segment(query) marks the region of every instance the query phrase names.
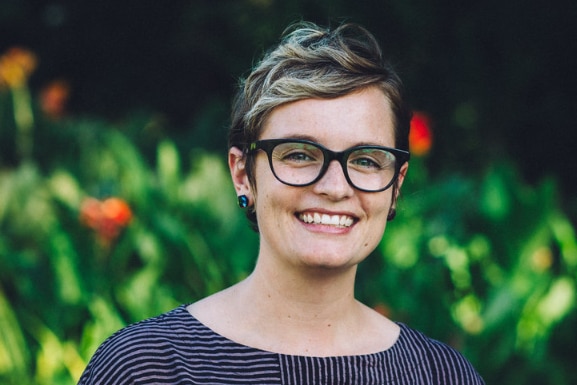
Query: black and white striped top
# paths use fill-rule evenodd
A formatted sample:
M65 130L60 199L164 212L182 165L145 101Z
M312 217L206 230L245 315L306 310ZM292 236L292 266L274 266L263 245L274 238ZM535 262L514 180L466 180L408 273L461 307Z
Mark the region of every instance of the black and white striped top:
M161 384L386 384L444 384L484 384L482 379L467 360L451 347L429 338L403 324L399 338L391 348L379 353L355 356L318 357L296 356L268 352L242 345L217 334L188 313L187 306L183 305L167 313L129 326L114 334L101 345L92 358L79 381L80 385Z

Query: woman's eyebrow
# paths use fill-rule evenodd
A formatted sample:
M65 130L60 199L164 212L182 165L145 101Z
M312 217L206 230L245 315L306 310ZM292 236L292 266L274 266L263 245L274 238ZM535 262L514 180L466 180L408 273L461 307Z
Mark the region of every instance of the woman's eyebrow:
M303 140L307 140L312 142L319 143L317 139L317 138L314 137L310 135L304 134L298 134L294 135L289 135L283 136L277 139L288 139Z

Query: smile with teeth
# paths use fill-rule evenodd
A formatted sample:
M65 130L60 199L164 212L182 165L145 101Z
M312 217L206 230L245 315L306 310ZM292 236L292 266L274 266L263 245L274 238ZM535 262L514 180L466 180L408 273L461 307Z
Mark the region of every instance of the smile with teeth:
M309 212L305 213L300 213L298 217L302 221L306 223L310 223L326 225L345 227L350 227L354 223L354 219L352 217L345 215L333 215L323 214L315 212Z

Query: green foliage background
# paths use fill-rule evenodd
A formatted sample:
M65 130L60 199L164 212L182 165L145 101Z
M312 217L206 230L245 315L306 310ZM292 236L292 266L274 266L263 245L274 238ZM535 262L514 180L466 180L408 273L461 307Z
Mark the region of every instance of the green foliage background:
M357 297L393 317L451 344L464 352L490 384L574 384L577 380L573 367L577 349L577 319L575 291L577 282L577 242L575 233L574 164L567 162L574 134L553 129L573 124L563 113L576 98L568 94L575 77L565 77L559 40L576 7L552 3L542 9L537 2L457 6L423 1L354 2L354 7L343 1L239 1L199 2L174 0L162 7L151 1L87 4L64 1L39 10L30 2L0 2L0 37L1 50L15 44L28 44L41 58L39 69L23 90L0 89L0 384L73 384L98 345L118 328L193 301L240 280L250 272L259 242L237 208L223 153L228 104L235 77L247 70L255 54L275 40L288 22L302 17L324 23L330 18L358 20L375 32L399 63L416 107L433 115L435 142L431 155L412 160L396 220L389 225L381 246L360 266ZM84 197L126 199L134 214L133 220L114 243L105 246L78 218ZM44 116L37 105L38 89L54 76L65 76L76 87L68 117L54 121ZM23 140L31 141L31 152L19 153L13 149ZM15 115L23 109L31 112L27 128ZM537 151L548 143L557 150L544 156Z

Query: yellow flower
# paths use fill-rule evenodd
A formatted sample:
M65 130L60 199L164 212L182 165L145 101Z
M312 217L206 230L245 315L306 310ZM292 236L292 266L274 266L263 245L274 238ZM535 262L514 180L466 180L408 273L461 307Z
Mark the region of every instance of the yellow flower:
M37 57L33 52L27 49L19 47L12 47L1 56L0 57L0 89L4 84L10 88L19 88L26 84L27 80L37 67Z

